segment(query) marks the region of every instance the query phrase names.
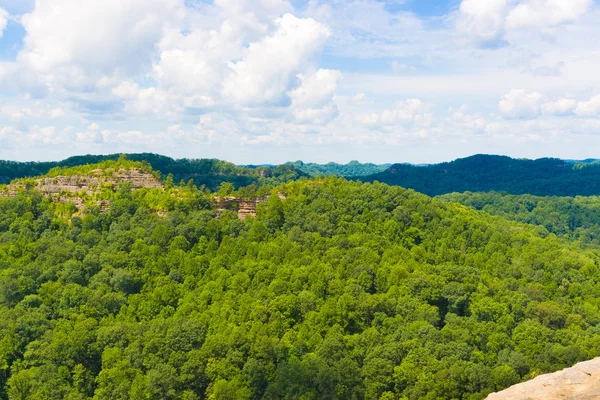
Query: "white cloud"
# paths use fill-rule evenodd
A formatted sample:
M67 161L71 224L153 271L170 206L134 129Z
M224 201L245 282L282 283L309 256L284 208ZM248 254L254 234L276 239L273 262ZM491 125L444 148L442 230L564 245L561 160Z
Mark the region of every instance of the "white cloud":
M505 34L524 28L533 28L544 29L580 19L588 12L593 4L593 0L462 0L457 16L456 26L459 31L485 43L493 43L500 39L505 39ZM555 74L555 71L540 71L541 74L548 73ZM521 37L511 37L512 40L523 41Z
M330 33L328 27L311 19L300 19L288 13L275 21L276 29L274 33L257 42L251 43L244 57L240 60L229 64L230 71L224 79L222 90L223 97L248 105L264 103L277 104L284 100L283 96L295 84L294 79L297 74L306 70L320 53Z
M600 95L596 95L588 101L583 102L579 102L575 110L575 114L582 117L600 116Z
M451 107L449 110L450 117L449 122L454 124L463 129L461 130L477 133L482 133L488 125L487 121L481 113L469 113L468 106L463 104L459 109L455 109Z
M577 105L577 101L573 99L569 98L561 98L556 100L545 103L541 106L541 110L543 114L548 115L567 115L573 112Z
M78 131L75 133L75 137L76 141L84 143L92 143L96 144L103 143L103 138L99 124L95 123L91 123L85 130Z
M459 10L460 14L457 24L458 30L478 38L484 41L492 41L498 39L503 31L504 25L504 21L507 11L507 0L462 0Z
M499 103L499 109L506 117L513 118L526 118L535 116L539 111L539 104L542 97L539 93L535 92L531 93L527 93L524 89L513 89L502 97Z
M341 77L341 73L336 70L329 70L321 69L308 76L299 75L302 84L288 94L292 101L292 107L296 121L304 123L325 124L331 121L334 117L338 115L338 110L333 100L336 90L338 81Z
M527 27L544 27L557 25L566 22L575 21L584 15L589 9L593 3L593 0L525 0L515 7L506 18L506 24L508 29Z
M0 7L0 38L4 37L3 36L4 29L5 29L8 23L8 17L9 15L7 11Z
M141 88L135 83L128 81L120 84L112 90L112 94L126 100L125 111L130 115L142 115L162 113L164 115L168 115L171 111L170 106L175 106L174 102L169 99L166 93L161 91L154 87L145 88Z
M431 106L418 99L408 99L406 100L397 102L395 107L391 109L386 109L379 113L374 112L367 114L361 114L357 115L356 120L362 124L377 129L385 129L390 130L397 126L406 128L429 127L433 121L433 115L430 110Z
M217 156L257 161L273 160L264 146L287 146L271 152L282 158L321 151L322 161L329 161L332 154L316 146L359 148L367 156L392 161L421 154L425 162L439 156L445 159L474 152L510 152L510 147L492 147L507 137L539 143L543 139L600 131L599 99L589 97L590 88L600 87L600 79L595 72L600 59L598 45L600 6L591 7L583 14L587 2L551 0L463 0L460 8L442 17L425 17L406 11L390 12L382 0L313 0L295 9L288 0L221 0L205 1L171 0L39 0L35 10L23 19L28 38L17 60L0 62L0 93L9 100L0 105L0 126L12 123L14 135L5 133L0 144L0 157L48 157L75 152L156 151L182 156ZM62 144L44 143L41 127L57 125L52 134L62 137ZM515 20L521 11L536 12L529 24ZM9 153L6 136L13 136L13 148L34 150ZM445 143L436 154L429 151L438 143ZM511 88L528 88L509 92L497 104L500 96ZM90 121L100 121L103 128L90 126ZM401 153L405 143L415 146ZM408 100L393 104L399 95ZM467 101L470 107L456 108ZM56 145L54 153L44 152ZM410 1L401 9L410 10Z
M50 114L51 118L61 118L65 116L65 112L61 109L60 108L56 108L52 110Z
M160 51L159 60L154 66L153 71L160 90L184 97L190 107L205 107L212 104L220 95L221 86L228 63L232 60L242 58L244 49L244 39L248 36L255 36L258 29L264 36L269 28L255 21L233 19L225 19L218 30L208 30L197 28L186 34L178 30L169 30L161 41L158 47Z
M292 6L287 0L215 0L214 2L216 6L226 11L231 15L254 18L258 21L269 21L277 18L287 12L294 11Z
M272 118L290 115L295 122L325 124L339 113L333 99L340 75L339 71L318 71L318 59L331 32L327 26L309 18L299 18L291 14L295 10L287 0L217 0L212 3L184 4L184 0L91 0L75 4L68 0L38 0L33 11L21 17L26 33L24 44L13 67L0 64L0 77L9 76L7 83L31 97L52 96L70 110L87 115L99 114L126 119L149 115L173 119L183 115L199 114L218 109L252 114L252 118ZM49 113L54 118L64 117L62 108Z
M57 128L54 126L50 126L44 127L34 126L29 132L24 134L25 137L23 141L35 146L54 145L58 145L65 142L64 141L65 138L60 135L57 135Z
M268 107L290 107L296 121L301 123L314 122L323 125L337 115L337 108L332 100L340 75L339 71L316 70L317 60L330 33L326 26L308 18L298 18L288 13L271 21L265 16L274 14L274 10L286 9L287 3L275 0L265 0L261 3L264 9L260 13L247 11L251 8L248 2L237 2L230 8L225 7L231 2L221 1L215 4L224 10L217 10L224 20L218 28L209 30L197 26L185 33L178 30L168 30L158 46L160 56L152 70L157 83L155 87L141 88L133 82L123 82L112 90L112 94L126 101L126 111L133 114L158 113L165 115L174 115L183 111L202 112L218 108L235 108L240 112L265 109L264 115L270 114L281 116L281 112L270 112ZM247 42L250 37L255 41Z
M393 72L398 73L416 72L416 67L397 61L393 61L391 65L392 69Z
M364 104L367 100L365 93L361 92L357 92L352 98L353 101L357 104Z
M166 26L179 23L184 18L184 6L182 0L122 0L118 1L94 0L75 2L68 0L37 0L35 9L21 18L21 22L27 33L24 42L24 47L19 56L20 63L25 66L41 74L49 84L60 83L69 87L80 89L96 84L102 77L125 76L142 72L151 62L155 44L159 41Z

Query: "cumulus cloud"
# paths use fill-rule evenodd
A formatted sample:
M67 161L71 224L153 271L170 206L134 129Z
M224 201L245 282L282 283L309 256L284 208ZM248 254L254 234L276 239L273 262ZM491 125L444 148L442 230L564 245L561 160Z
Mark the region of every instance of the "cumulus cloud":
M577 105L577 101L573 99L569 98L561 98L556 100L545 103L541 106L541 110L543 114L548 115L567 115L573 112Z
M138 73L151 63L155 44L161 39L164 27L177 23L185 17L183 0L123 0L117 1L95 0L76 2L69 0L37 0L35 8L32 12L22 16L21 22L26 31L23 50L19 53L19 61L27 67L43 75L50 84L59 82L73 86L85 87L91 84L102 84L101 79Z
M526 0L517 5L509 14L506 19L507 28L538 27L554 26L562 23L576 20L583 16L589 9L593 3L593 0Z
M171 101L166 93L161 91L154 87L144 88L140 88L139 85L133 82L127 81L120 84L112 90L112 94L124 100L125 102L125 112L131 115L141 115L162 113L164 115L168 115L173 112L175 106L175 102Z
M504 136L508 129L520 138L537 122L536 135L542 135L560 124L563 133L600 124L599 100L586 93L599 82L592 71L598 62L595 17L600 10L581 0L462 0L460 7L444 17L431 18L404 11L390 12L380 0L312 0L296 9L287 0L102 0L40 0L22 20L27 37L17 60L0 62L0 92L16 94L0 108L0 124L14 124L12 134L5 130L0 149L14 136L13 144L40 143L51 133L75 144L61 148L87 152L137 150L137 146L189 156L199 147L218 152L220 148L247 145L373 143L373 154L380 158L381 144L398 144L427 135L428 143L451 138L458 144ZM468 107L452 108L448 115L433 114L433 101L438 111L465 103L466 95L473 103ZM349 73L323 67L320 56L332 68L342 64ZM519 13L534 13L530 22L518 19ZM528 90L513 90L498 100L498 95L523 86ZM407 100L392 103L399 92ZM48 125L57 125L55 130L39 128ZM202 146L223 142L228 146ZM579 25L565 24L581 18ZM103 128L88 122L98 120Z
M450 115L449 122L453 123L467 130L477 133L482 133L488 124L486 120L481 113L469 113L468 106L463 104L459 109L455 109L451 107L449 110Z
M492 43L503 38L505 33L519 29L535 27L542 29L578 20L586 14L593 4L593 0L521 0L517 1L499 0L462 0L459 9L457 23L457 30L485 43Z
M578 116L585 117L600 116L600 95L596 95L588 101L579 102L575 108L575 112Z
M7 11L0 7L0 38L4 37L3 36L3 33L8 23L8 15L9 15Z
M243 104L270 103L275 104L281 102L286 91L290 89L296 74L307 69L321 51L330 33L327 27L311 19L298 18L290 14L286 14L275 21L276 29L274 33L257 42L250 44L247 52L241 60L229 64L230 71L224 79L222 91L224 97L233 99Z
M331 70L321 69L310 75L298 75L302 85L288 93L291 99L294 116L296 121L304 123L325 124L331 121L338 113L337 107L333 101L338 82L341 77L341 73L336 70Z
M508 8L506 0L463 0L459 9L460 14L457 27L461 32L471 35L485 41L492 41L498 39L503 31L505 18Z
M219 0L191 5L183 0L91 0L75 4L68 0L37 0L34 10L22 17L22 24L26 31L23 48L11 68L0 66L0 77L10 75L13 79L4 79L19 91L30 93L31 97L53 96L70 109L88 115L101 114L121 118L149 115L158 115L169 118L185 115L198 115L217 109L234 110L239 113L252 112L253 118L270 118L288 115L298 123L325 124L337 115L338 109L333 100L341 72L317 69L319 58L331 33L327 26L312 19L293 16L293 6L287 0ZM52 117L63 117L58 110Z
M391 109L386 109L380 113L361 114L357 116L357 120L364 125L374 128L380 128L384 129L396 126L402 126L406 128L427 127L431 125L433 120L433 115L430 110L432 106L418 99L408 99L406 100L397 102L395 107Z
M536 92L528 93L523 89L513 89L502 97L499 103L499 108L503 115L509 118L525 118L532 117L538 114L540 108L539 104L542 98L541 94Z

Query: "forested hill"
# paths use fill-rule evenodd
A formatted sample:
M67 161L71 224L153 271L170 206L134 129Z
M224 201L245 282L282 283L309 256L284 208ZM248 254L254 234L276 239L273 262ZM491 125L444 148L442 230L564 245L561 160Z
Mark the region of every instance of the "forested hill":
M389 168L392 164L384 164L362 163L356 161L352 161L346 164L330 163L325 164L307 163L300 161L286 163L286 165L291 165L298 170L302 171L314 177L321 176L353 177L370 175L382 172Z
M292 165L250 167L246 166L237 166L232 163L215 159L176 159L152 153L124 154L128 160L148 163L154 171L159 171L164 178L171 173L175 182L193 180L197 186L204 185L210 189L216 189L224 182L232 183L236 187L241 187L253 184L257 185L266 184L278 184L308 176L307 174L296 169ZM72 167L112 160L117 160L124 155L118 154L109 155L88 155L72 157L62 161L54 162L26 162L0 161L0 184L5 184L15 179L43 175L49 172L52 168L61 167Z
M466 193L454 193L440 196L436 198L449 202L457 202L479 210L511 220L541 226L560 237L588 244L600 245L600 197L596 196L586 197L570 197L515 195L494 192L480 193L464 192Z
M193 180L198 187L203 185L214 191L224 182L232 183L236 188L253 184L257 186L265 184L275 185L313 176L342 176L368 182L376 181L409 188L432 196L456 192L481 192L494 191L515 194L530 194L544 196L580 196L600 195L600 163L594 160L574 161L547 158L536 160L515 159L504 156L478 155L445 163L421 166L407 164L379 165L353 161L347 164L317 164L298 161L276 166L238 166L232 163L215 159L176 159L151 153L125 154L129 160L147 163L164 178L171 173L175 182ZM0 184L9 182L14 179L42 175L56 167L71 167L118 159L121 154L76 156L57 162L22 162L0 161Z
M395 164L386 171L361 178L362 181L371 182L376 181L409 188L432 196L449 193L470 191L475 192L499 191L514 194L530 194L544 196L554 195L559 196L583 196L600 195L600 165L596 163L571 163L560 159L546 158L536 160L516 159L504 156L476 155L450 162L425 166L415 166L403 164Z
M187 185L133 189L126 185L101 192L109 207L68 208L31 189L0 199L0 399L360 399L483 399L488 394L546 372L555 371L600 354L600 254L542 231L537 227L516 223L453 203L446 203L400 187L325 178L292 182L272 188L255 213L241 221L235 212L214 210L214 195ZM247 192L228 187L227 198Z

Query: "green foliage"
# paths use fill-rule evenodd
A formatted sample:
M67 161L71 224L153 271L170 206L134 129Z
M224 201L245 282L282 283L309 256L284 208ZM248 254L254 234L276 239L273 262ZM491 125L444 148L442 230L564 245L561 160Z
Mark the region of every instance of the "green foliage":
M129 168L133 167L140 168L138 163L142 163L144 171L151 169L161 173L163 179L172 174L173 182L193 180L197 187L204 186L214 191L224 182L230 182L237 188L244 187L252 184L259 185L277 185L281 183L303 178L308 175L289 165L283 165L275 167L267 166L237 166L229 162L213 159L183 159L175 160L169 157L148 153L134 154L90 155L73 157L59 162L45 162L41 163L31 162L23 163L8 161L0 161L0 184L8 183L15 179L50 174L50 176L88 174L91 170L90 165L97 164L92 168L100 168L104 169L117 167Z
M460 203L507 219L541 226L550 232L567 239L589 244L600 245L600 197L543 197L528 195L510 195L496 192L484 193L475 193L467 192L462 194L454 193L438 197L444 201Z
M417 166L405 164L396 164L383 172L363 177L361 181L370 182L376 181L409 188L432 196L456 192L481 192L496 191L514 194L529 194L543 196L585 196L600 195L600 163L596 162L575 164L559 159L545 158L536 160L514 159L504 156L477 155L449 162L425 166Z
M129 160L122 156L117 161L109 160L94 164L87 164L71 167L55 167L49 170L46 176L50 177L65 176L88 175L96 170L101 170L101 174L109 176L117 172L121 169L129 170L132 169L139 169L145 172L151 172L151 168L148 164Z
M347 164L340 164L331 162L326 164L306 163L299 161L287 163L287 165L291 165L298 170L304 172L313 177L322 176L354 177L371 175L382 172L389 168L392 164L384 164L378 165L370 163L361 163L357 161L352 161Z
M522 380L597 356L600 351L600 257L596 248L585 248L552 235L541 235L537 227L509 221L397 187L329 178L288 183L277 187L248 189L270 195L259 207L257 217L241 221L230 211L217 218L208 194L185 185L167 189L118 190L105 193L111 205L106 213L93 206L74 217L64 218L56 204L29 190L0 202L0 399L259 399L478 399Z

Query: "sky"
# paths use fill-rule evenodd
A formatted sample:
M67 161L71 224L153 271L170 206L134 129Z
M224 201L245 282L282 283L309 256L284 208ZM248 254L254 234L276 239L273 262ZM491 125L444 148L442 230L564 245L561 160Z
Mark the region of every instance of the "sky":
M433 163L483 153L529 158L556 157L571 159L600 158L600 1L587 0L0 0L0 160L59 160L73 155L130 152L154 152L178 158L218 158L241 164L279 163L296 160L311 162L347 161Z

